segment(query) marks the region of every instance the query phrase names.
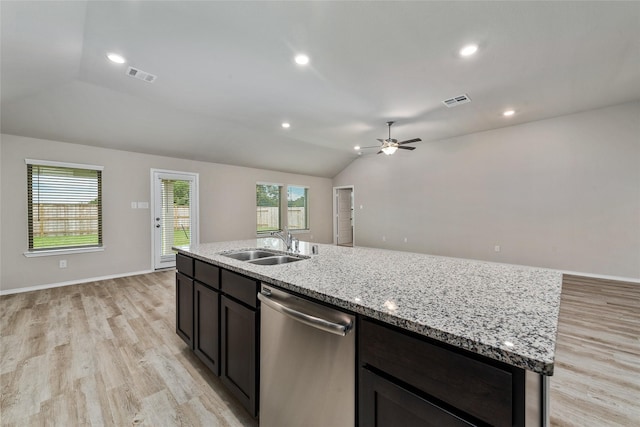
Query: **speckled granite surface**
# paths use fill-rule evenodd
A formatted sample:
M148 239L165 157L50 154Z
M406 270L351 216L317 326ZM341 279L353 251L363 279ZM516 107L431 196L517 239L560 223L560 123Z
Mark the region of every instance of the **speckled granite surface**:
M284 248L279 238L258 239L204 244L177 248L179 252L308 296L476 353L545 375L552 375L562 280L562 273L553 270L360 247L352 248L329 245L319 245L319 255L311 255L311 243L300 242L300 254L312 256L310 259L283 265L267 266L256 265L222 256L220 252L241 249L268 247L282 252Z

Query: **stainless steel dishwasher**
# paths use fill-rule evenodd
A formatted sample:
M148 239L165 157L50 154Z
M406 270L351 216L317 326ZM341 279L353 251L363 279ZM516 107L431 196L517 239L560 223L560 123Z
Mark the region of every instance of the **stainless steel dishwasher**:
M261 310L260 378L260 407L259 411L260 427L326 427L355 426L355 317L262 284L258 297L262 303Z

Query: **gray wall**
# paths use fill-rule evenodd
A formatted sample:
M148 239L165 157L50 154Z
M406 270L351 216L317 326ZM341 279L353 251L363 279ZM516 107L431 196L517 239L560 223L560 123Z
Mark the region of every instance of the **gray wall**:
M421 142L413 152L400 152L392 156L370 154L359 158L334 178L334 186L355 184L355 231L357 245L395 249L552 268L620 278L640 279L640 103L636 102L433 142ZM494 252L494 245L500 245L501 252ZM403 138L417 135L396 135Z
M331 242L331 179L323 178L141 154L3 134L0 147L1 174L0 183L0 231L2 238L0 244L0 290L6 290L151 270L151 232L150 211L146 209L131 209L131 201L150 201L150 169L155 168L199 173L200 197L200 242L256 238L255 185L258 181L310 186L310 233L299 235L300 239L327 243ZM27 249L27 228L26 173L25 158L103 165L103 223L105 252L26 258L23 254ZM67 259L69 268L59 269L58 263L60 259Z

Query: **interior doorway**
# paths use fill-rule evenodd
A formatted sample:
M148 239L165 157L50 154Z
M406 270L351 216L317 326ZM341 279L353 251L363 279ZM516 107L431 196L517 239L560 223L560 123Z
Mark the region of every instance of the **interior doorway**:
M153 269L159 269L175 267L175 252L171 247L198 244L198 174L182 172L167 171L151 169L152 217L152 243Z
M333 226L334 232L334 244L342 246L355 246L354 190L354 186L346 186L334 187L334 210L333 208L334 216Z

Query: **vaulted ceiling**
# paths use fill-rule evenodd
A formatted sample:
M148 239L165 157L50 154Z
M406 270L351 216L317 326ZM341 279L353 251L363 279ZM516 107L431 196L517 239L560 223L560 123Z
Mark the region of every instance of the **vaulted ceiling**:
M420 136L427 143L454 136L640 99L640 2L284 2L18 1L1 1L1 131L5 133L161 155L331 177L358 157L354 145L372 145L387 135L386 120L396 120L392 136L401 140ZM127 76L129 65L158 76L153 84ZM448 109L441 101L467 93L473 102ZM459 49L470 42L479 45L477 54L467 58L459 56ZM123 55L128 63L118 65L105 58L110 51ZM299 66L292 58L300 52L311 57L308 66ZM507 119L501 113L509 108L516 112ZM281 122L290 122L291 128L281 128Z

